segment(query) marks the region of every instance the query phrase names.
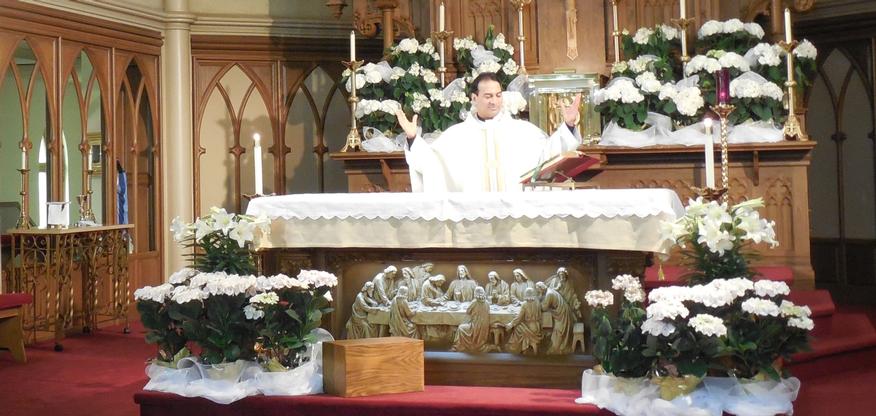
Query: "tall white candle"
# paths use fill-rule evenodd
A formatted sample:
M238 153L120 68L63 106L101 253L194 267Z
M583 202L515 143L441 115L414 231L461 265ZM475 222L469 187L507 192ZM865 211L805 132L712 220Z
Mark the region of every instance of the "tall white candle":
M23 170L27 168L27 161L26 152L23 150L22 149L21 156L21 169Z
M680 0L680 15L681 19L685 19L686 17L686 0Z
M522 6L518 11L518 29L520 38L519 41L519 47L520 65L525 68L524 47L524 42L523 40L524 36L523 15Z
M92 169L93 171L93 149L90 145L87 157L87 170L91 171Z
M619 23L617 6L617 2L613 0L612 4L613 10L613 30L614 46L615 62L620 62L620 56L619 32Z
M784 13L785 23L785 39L786 43L791 43L793 39L792 32L791 13L789 8L786 8Z
M714 141L712 133L712 124L713 122L711 118L705 118L704 122L706 137L704 146L705 150L705 164L706 186L709 188L715 189L715 180L714 147Z
M442 1L439 6L439 31L443 32L445 29L445 6L443 1Z
M351 30L350 35L350 62L355 62L356 58L356 40L355 31Z
M255 191L256 195L263 195L263 187L262 158L262 154L260 142L260 136L257 132L253 136L254 145L253 152L253 156L255 175Z

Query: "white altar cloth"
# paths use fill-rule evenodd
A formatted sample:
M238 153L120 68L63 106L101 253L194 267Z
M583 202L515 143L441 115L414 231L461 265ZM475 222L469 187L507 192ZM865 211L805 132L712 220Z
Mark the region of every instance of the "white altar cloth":
M299 194L258 198L251 201L247 210L248 215L266 215L272 219L271 235L257 240L257 248L497 248L525 248L540 247L665 252L668 248L660 240L660 222L674 220L685 213L676 192L665 189L631 189L627 190L585 190L538 192L482 193L367 193Z

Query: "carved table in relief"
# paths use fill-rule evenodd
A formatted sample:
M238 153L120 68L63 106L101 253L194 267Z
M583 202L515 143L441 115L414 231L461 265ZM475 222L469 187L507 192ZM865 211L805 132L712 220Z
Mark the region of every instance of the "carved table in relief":
M81 320L84 333L95 329L101 316L114 320L124 319L127 332L127 313L130 300L130 291L128 275L128 258L129 234L134 225L117 225L52 229L20 229L10 230L12 242L12 256L16 264L5 286L7 291L31 293L34 297L34 303L25 309L23 326L31 341L36 341L38 331L49 331L54 333L56 351L62 349L61 342L67 329L73 325L76 299L75 287L80 284ZM75 282L73 277L76 267L81 272L82 282Z

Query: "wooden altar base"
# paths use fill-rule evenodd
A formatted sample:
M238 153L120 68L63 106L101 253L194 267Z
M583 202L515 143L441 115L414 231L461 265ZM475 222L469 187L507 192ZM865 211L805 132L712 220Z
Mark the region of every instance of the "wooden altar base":
M335 309L323 322L323 326L339 339L345 338L344 327L349 318L351 305L362 286L391 263L399 268L430 262L435 264L434 274L444 274L450 282L455 276L456 264L466 264L479 285L485 286L488 270L496 270L505 281L512 282L511 269L522 267L533 281L543 281L560 266L566 267L579 299L583 302L585 292L594 288L609 288L612 276L625 273L642 276L649 259L645 253L620 251L603 251L583 249L533 248L432 249L315 248L307 249L283 248L260 251L260 262L265 274L283 273L293 277L302 269L314 268L330 271L338 276L339 283L332 293ZM430 349L425 352L426 383L433 385L451 385L572 388L579 386L582 371L595 365L592 356L577 350L575 354L559 356L525 356L506 353L471 354ZM586 324L589 320L589 309L582 305L583 339L586 346L589 338ZM591 351L587 345L583 351Z

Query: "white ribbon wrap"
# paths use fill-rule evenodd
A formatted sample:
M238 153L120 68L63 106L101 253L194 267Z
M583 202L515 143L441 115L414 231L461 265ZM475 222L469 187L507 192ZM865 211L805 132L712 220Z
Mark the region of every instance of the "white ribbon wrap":
M793 414L793 402L796 398L800 387L800 381L795 378L757 382L733 378L713 377L705 377L700 387L688 395L681 396L669 401L660 398L659 387L646 379L633 379L597 374L588 369L584 371L582 378L582 396L574 401L580 404L592 404L622 416L721 416L724 412L735 415L756 416L782 414Z
M225 363L218 365L207 365L199 363L195 358L191 357L180 360L176 369L153 364L148 365L146 371L149 381L143 389L177 394L186 397L203 397L219 404L228 404L249 396L260 394L268 396L281 395L291 396L317 394L323 393L322 358L322 342L334 340L329 331L319 328L311 332L316 338L316 342L309 345L303 355L309 359L303 364L286 372L266 372L256 362L240 360L233 363Z

